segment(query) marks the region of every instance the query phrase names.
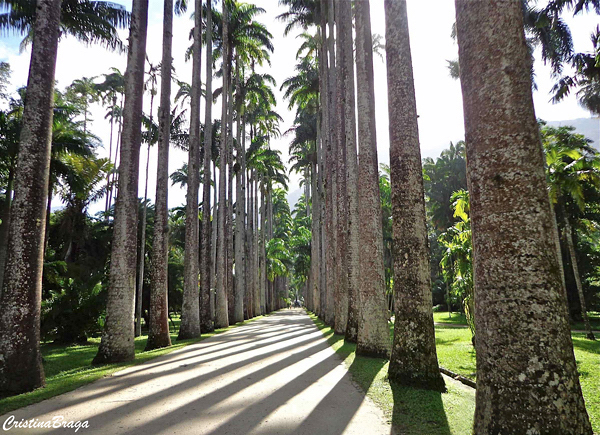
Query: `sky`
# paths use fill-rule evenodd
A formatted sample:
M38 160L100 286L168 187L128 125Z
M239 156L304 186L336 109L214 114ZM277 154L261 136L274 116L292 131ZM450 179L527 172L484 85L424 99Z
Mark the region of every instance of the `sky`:
M457 58L458 48L450 36L455 17L454 2L450 0L407 0L422 157L435 157L452 142L464 139L463 110L460 83L448 76L447 61ZM98 46L86 46L67 36L60 41L56 73L57 85L62 89L78 78L100 76L114 66L125 72L127 55L110 52ZM295 36L302 30L293 31L290 36L283 37L285 24L275 18L285 10L278 5L278 0L246 0L266 9L256 20L265 24L273 35L275 50L271 57L271 66L265 66L263 70L275 78L279 87L284 80L293 75L299 41ZM538 90L533 93L537 117L551 122L592 117L589 113L578 105L573 95L559 104L549 103L549 92L553 84L549 68L540 61L538 52L535 67ZM387 84L385 62L375 55L375 95L379 162L389 163L389 151L387 105ZM4 35L0 40L0 60L9 62L12 70L12 84L14 88L26 85L30 54L30 50L19 51L20 37ZM189 14L175 18L173 52L177 79L191 83L191 62L185 62L184 53L190 45L189 36L193 23ZM151 63L159 63L162 56L162 1L150 0L147 52ZM598 16L591 14L568 19L577 51L591 51L590 34L598 23ZM94 121L91 131L99 137L106 147L97 153L104 157L108 155L110 125L104 118L107 109L95 104L91 109L91 117ZM383 35L385 31L383 0L371 0L372 31ZM282 132L293 125L294 113L286 108L288 104L282 97L283 93L277 89L278 111L283 118ZM149 197L153 202L156 180L156 147L150 151ZM188 159L184 152L171 148L169 167L170 173L181 167ZM169 192L169 207L185 204L185 190L173 185ZM140 179L139 196L143 196L145 176L146 148L142 147L140 158ZM271 146L282 151L286 163L289 136L272 140ZM297 190L299 177L292 173L289 192ZM220 116L220 99L213 106L213 117ZM131 9L131 1L117 0L115 2ZM91 213L102 209L102 202L91 207ZM215 79L213 87L220 87L220 79ZM145 102L145 110L149 109L149 96ZM127 31L122 31L122 39L127 39Z

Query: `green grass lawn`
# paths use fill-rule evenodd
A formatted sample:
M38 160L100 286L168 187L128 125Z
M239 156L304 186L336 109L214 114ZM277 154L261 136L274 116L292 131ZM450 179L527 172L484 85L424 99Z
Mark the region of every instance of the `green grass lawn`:
M596 312L590 311L589 313L588 311L588 316L591 326L594 331L600 331L600 312ZM575 322L573 323L572 324L572 329L577 330L585 330L585 326L583 322Z
M600 342L587 340L584 333L572 333L575 355L580 375L580 381L587 408L592 424L595 433L600 433ZM475 353L471 343L471 335L469 329L460 329L437 326L436 331L436 341L439 364L443 367L469 378L475 379L476 365Z
M464 314L458 313L451 313L450 318L448 312L434 312L434 322L439 323L451 324L462 325L467 325L466 319Z
M368 396L380 407L391 421L397 433L403 434L428 435L463 435L471 434L474 411L474 390L462 386L448 383L448 392L443 394L436 392L416 389L393 384L387 379L388 361L383 359L356 356L355 352L356 346L350 343L346 343L343 336L337 335L317 317L311 314L311 318L327 338L330 344L339 356L343 358L354 380L366 391Z
M465 315L460 313L452 313L450 318L447 312L434 312L434 322L439 323L459 325L467 325ZM600 331L600 313L591 311L587 313L588 315L592 329L596 331ZM584 322L573 322L570 327L574 330L585 330Z
M204 334L198 339L177 341L177 332L171 332L172 347L157 349L152 351L144 352L147 341L147 334L135 339L135 347L136 357L134 361L124 363L98 366L92 366L91 361L95 357L101 338L90 338L87 344L68 346L48 343L42 344L41 349L44 360L44 368L46 376L46 386L32 392L6 398L0 400L0 415L11 411L73 390L124 368L140 364L157 357L205 339L214 335L260 318L255 318L208 334ZM179 319L173 316L173 322L175 326L179 326ZM170 321L171 331L174 330Z

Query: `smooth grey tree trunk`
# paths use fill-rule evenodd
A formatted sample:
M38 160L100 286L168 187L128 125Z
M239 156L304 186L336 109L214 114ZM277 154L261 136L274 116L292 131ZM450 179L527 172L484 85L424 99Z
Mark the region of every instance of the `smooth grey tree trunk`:
M477 366L477 383L474 433L537 434L592 434L580 386L572 344L557 227L547 191L543 152L533 104L530 70L531 63L524 32L522 3L516 0L486 1L456 0L457 30L465 120L468 184L470 193L474 275ZM507 196L508 191L520 193Z
M435 342L430 279L430 264L427 233L423 182L414 85L406 4L406 0L385 0L386 24L386 43L389 109L391 192L393 221L395 320L393 345L389 369L390 379L402 384L440 391L445 391L445 383L439 371Z
M199 222L198 215L200 156L200 123L201 85L202 12L202 0L195 0L195 18L193 50L192 81L192 92L190 118L190 139L188 169L188 183L186 213L186 229L184 267L184 286L181 323L178 339L188 339L200 336L199 291Z
M46 207L49 178L54 92L54 83L62 0L39 0L37 4L37 18L35 24L27 91L28 97L25 104L15 179L15 194L9 225L8 247L0 308L2 313L0 317L0 390L5 394L17 394L33 390L46 384L40 349L40 324L44 239L46 220Z
M338 41L342 47L342 55L340 61L341 72L340 77L343 81L344 97L344 114L345 148L346 206L345 213L347 217L347 228L345 244L346 265L347 283L348 313L345 335L346 341L357 342L358 323L360 312L360 307L358 303L359 279L359 221L358 198L358 164L357 157L355 84L352 26L352 6L350 2L338 2L340 6L340 25L341 37Z
M382 217L379 184L377 149L372 39L369 0L357 1L355 14L356 30L357 99L359 151L358 168L358 206L360 227L359 236L360 254L358 292L360 309L358 326L357 347L357 354L381 357L388 357L391 349L387 319L387 308L383 245Z
M578 268L576 252L573 241L572 230L568 217L564 213L564 222L565 228L564 232L565 238L568 248L573 273L576 283L577 290L580 303L581 312L585 327L587 339L596 340L592 330L587 313L586 304L582 286L580 274Z
M148 0L133 0L127 69L125 76L125 100L123 114L123 127L121 143L118 185L118 192L115 204L115 216L111 258L110 279L107 300L107 312L105 326L98 352L93 361L94 364L114 363L134 359L135 354L134 337L134 304L136 281L138 202L139 156L141 141L141 129L144 87L144 72L148 18Z
M204 332L211 332L215 329L211 310L211 292L213 260L211 241L211 235L214 222L211 222L211 180L212 142L213 131L212 124L212 65L213 61L212 56L212 2L208 0L207 4L206 29L205 33L206 43L206 84L204 138L204 166L203 205L202 214L203 218L202 235L201 294L200 298L201 322L201 330Z
M224 2L223 19L223 45L224 49L223 58L223 80L222 103L220 156L219 193L218 219L219 233L217 239L216 301L215 328L229 327L227 292L227 261L226 257L227 251L226 228L226 187L228 152L227 149L228 133L227 129L228 125L229 66L227 61L228 57L229 44L228 39L228 12Z
M164 0L163 32L163 48L161 68L161 90L159 114L159 133L155 214L153 247L152 252L152 279L150 293L149 322L149 332L146 350L170 346L171 342L169 330L168 289L168 260L169 238L168 201L169 173L169 154L171 119L172 46L173 32L173 0ZM182 309L180 336L184 323L184 315L188 326L193 320L199 334L198 310L197 305L195 314Z

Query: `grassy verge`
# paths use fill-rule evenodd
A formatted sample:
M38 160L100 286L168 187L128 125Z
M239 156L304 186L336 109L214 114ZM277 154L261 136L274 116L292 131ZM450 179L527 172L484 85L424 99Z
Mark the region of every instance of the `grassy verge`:
M456 313L452 313L451 317L449 317L448 312L433 312L434 318L434 322L439 323L455 325L467 325L466 319L464 314ZM600 331L600 313L591 311L588 315L592 329L596 331ZM585 330L585 326L583 322L573 322L570 327L574 330Z
M434 322L439 323L459 325L467 325L466 319L464 314L458 313L451 313L450 318L448 312L434 312Z
M588 317L590 322L591 328L595 331L600 331L600 312L595 312L591 311L589 312L588 313ZM585 326L583 322L583 321L579 322L576 322L572 323L572 329L577 330L585 330Z
M451 435L471 434L474 410L474 391L462 386L448 383L448 392L443 394L435 392L404 387L389 382L387 377L388 361L384 359L370 358L355 355L356 345L345 342L343 336L335 335L332 329L311 313L311 318L327 338L329 343L339 356L343 358L354 380L383 411L391 421L397 433L403 433L419 435L432 435L436 434Z
M44 368L46 376L46 386L31 392L6 398L0 400L0 415L25 406L68 392L127 367L134 366L148 361L159 356L164 355L228 330L260 318L256 317L250 320L223 329L219 329L212 333L204 334L198 339L177 341L177 332L170 333L173 346L146 352L144 351L147 341L147 335L135 338L135 347L136 357L134 361L116 364L96 366L91 366L91 361L95 357L101 338L91 338L87 344L70 346L50 344L42 344L41 349L44 360Z
M600 372L597 367L600 359L600 342L587 340L585 334L573 333L572 337L582 390L586 403L587 410L595 433L600 434L600 393ZM475 352L471 343L471 335L469 329L459 329L437 326L436 331L436 342L439 362L441 366L471 379L475 379L476 365Z

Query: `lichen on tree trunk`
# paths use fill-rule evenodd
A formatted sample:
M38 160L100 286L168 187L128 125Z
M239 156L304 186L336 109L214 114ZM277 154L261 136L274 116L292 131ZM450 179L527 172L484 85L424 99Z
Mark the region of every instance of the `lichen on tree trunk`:
M471 218L473 241L477 367L477 389L474 433L539 434L592 434L579 382L572 344L559 248L557 227L547 192L543 153L531 94L530 59L523 26L522 2L515 0L476 1L456 0L457 30L465 120L468 182L471 202Z
M141 130L144 84L144 72L148 18L148 0L133 0L127 68L125 75L125 100L123 112L123 128L121 142L118 190L115 206L114 230L111 257L110 277L107 301L107 312L105 326L98 352L93 361L94 364L112 363L131 360L135 357L134 334L134 306L136 275L137 244L138 204L139 154L141 142Z
M445 385L438 366L432 308L432 299L430 281L430 265L425 210L424 193L413 74L406 4L406 0L385 0L386 22L386 35L390 132L390 162L394 252L394 281L395 315L394 338L389 369L389 378L400 383L440 391L445 390Z
M358 201L360 229L359 234L360 255L358 284L360 313L358 320L357 354L385 357L389 356L391 348L387 318L387 307L383 247L382 213L380 199L377 152L373 58L369 0L362 0L356 3L356 36L357 90L359 153L358 181Z
M34 35L28 81L27 100L25 104L14 185L15 193L8 230L8 245L2 296L0 301L0 392L12 394L27 392L44 385L45 379L40 348L40 323L43 261L47 196L49 179L55 72L62 0L40 0L37 4L37 19L34 26Z

